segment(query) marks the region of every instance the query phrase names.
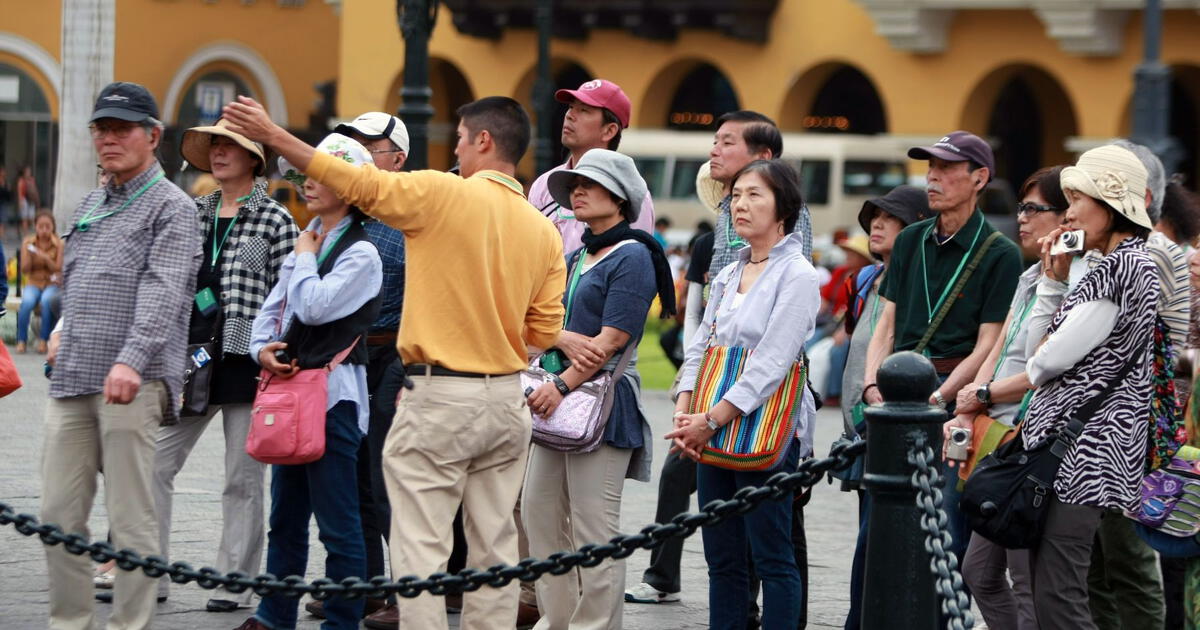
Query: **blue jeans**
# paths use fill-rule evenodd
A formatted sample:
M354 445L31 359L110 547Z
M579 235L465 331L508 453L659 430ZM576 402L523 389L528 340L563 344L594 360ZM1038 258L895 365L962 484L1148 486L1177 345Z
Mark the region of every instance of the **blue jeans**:
M49 285L43 289L30 285L25 287L18 313L17 328L17 341L26 343L33 310L40 302L42 319L40 339L48 340L50 334L56 321L56 315L51 309L52 300L60 289L54 285Z
M328 410L326 417L326 449L323 458L309 464L289 466L272 465L271 496L266 571L280 578L293 575L304 576L308 560L309 520L315 515L321 540L327 553L325 576L337 582L346 577L362 576L366 573L365 551L359 512L356 475L356 459L362 436L359 430L356 404L344 400ZM254 617L274 630L290 630L296 627L299 598L274 595L262 599ZM326 620L321 626L323 630L358 629L364 606L362 598L353 600L334 597L325 601Z
M764 502L748 514L732 517L717 525L702 528L705 558L708 566L710 623L711 630L744 630L749 610L749 598L731 595L749 593L747 546L753 559L755 570L762 583L763 601L762 629L767 630L794 630L801 610L801 581L792 543L792 498L790 494L779 500ZM701 464L697 466L698 503L702 506L711 501L730 499L738 489L749 486L761 486L779 470L795 470L799 460L799 445L793 442L784 465L777 470L742 472Z

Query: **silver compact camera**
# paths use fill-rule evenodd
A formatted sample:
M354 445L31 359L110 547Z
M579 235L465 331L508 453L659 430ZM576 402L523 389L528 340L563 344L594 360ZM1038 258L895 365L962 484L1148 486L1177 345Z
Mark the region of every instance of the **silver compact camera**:
M1053 243L1050 251L1051 255L1072 254L1076 254L1082 252L1084 247L1084 230L1074 230L1062 233Z
M972 441L972 432L971 428L955 427L950 429L949 436L949 441L946 451L946 458L961 461L965 461L969 455L969 451Z

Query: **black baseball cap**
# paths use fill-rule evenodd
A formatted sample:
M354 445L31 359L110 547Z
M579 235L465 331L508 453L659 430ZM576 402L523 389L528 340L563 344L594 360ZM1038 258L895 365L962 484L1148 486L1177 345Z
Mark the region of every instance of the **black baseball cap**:
M103 87L96 101L90 123L102 118L114 118L134 122L141 122L150 117L160 119L159 110L155 100L148 90L140 84L128 82L115 82Z
M863 205L858 216L858 222L865 232L870 233L870 224L877 208L897 218L906 226L929 217L933 214L929 208L927 195L924 189L909 185L900 185L890 191L884 196L868 200Z
M989 144L978 136L966 131L958 130L945 136L931 146L917 147L910 148L907 153L909 158L920 160L927 160L934 157L953 162L970 160L989 169L989 181L995 176L995 164L993 152Z

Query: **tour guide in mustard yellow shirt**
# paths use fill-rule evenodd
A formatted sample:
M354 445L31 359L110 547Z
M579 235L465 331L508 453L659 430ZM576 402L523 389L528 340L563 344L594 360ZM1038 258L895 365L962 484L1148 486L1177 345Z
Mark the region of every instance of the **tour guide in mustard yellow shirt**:
M488 97L461 107L456 152L463 177L433 171L386 173L369 165L358 167L314 150L273 123L259 104L242 96L224 110L231 129L265 144L342 198L405 233L408 252L405 305L399 332L399 352L417 386L402 397L384 448L384 471L393 520L390 547L393 575L425 575L445 569L452 543L450 524L461 501L465 514L470 567L483 567L519 561L513 512L522 482L531 430L531 419L516 375L527 363L527 345L542 348L553 346L562 327L565 268L560 236L552 224L527 202L513 174L530 141L529 117L517 102L504 97ZM465 594L462 629L512 629L517 618L518 584L484 589ZM400 628L425 629L448 628L443 598L425 594L415 599L399 599Z

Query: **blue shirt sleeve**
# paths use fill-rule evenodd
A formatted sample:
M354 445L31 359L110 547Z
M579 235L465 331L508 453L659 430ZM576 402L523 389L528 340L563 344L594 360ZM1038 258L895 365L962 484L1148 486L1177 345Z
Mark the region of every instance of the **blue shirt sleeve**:
M624 246L613 254L622 256L610 270L607 277L608 293L601 319L601 325L616 328L629 334L632 340L638 339L643 331L648 311L657 291L653 263L647 248L639 243Z

